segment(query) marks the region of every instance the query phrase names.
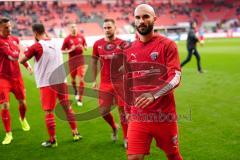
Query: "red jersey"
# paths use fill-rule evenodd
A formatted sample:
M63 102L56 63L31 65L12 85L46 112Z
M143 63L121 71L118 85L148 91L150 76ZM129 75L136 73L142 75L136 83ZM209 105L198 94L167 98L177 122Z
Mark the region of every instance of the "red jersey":
M127 61L126 65L130 66L131 70L127 76L126 75L126 80L130 79L130 81L126 83L130 86L125 89L133 91L132 92L127 92L132 95L125 95L128 97L133 97L133 101L140 95L144 93L150 92L154 94L163 88L167 84L173 81L176 75L180 73L180 62L177 47L175 43L171 40L167 38L160 35L155 35L151 40L145 43L138 40L134 41L129 49L125 50L126 57ZM139 108L132 103L131 112L134 116L139 115L139 113L145 113L149 116L149 113L156 113L158 114L153 116L164 116L160 114L165 114L176 117L175 102L173 93L171 88L165 95L158 98L150 105L143 109ZM149 121L152 118L156 118L158 119L163 117L143 117L147 115L142 114L144 115L140 118L150 118ZM127 112L129 112L130 107L127 107ZM178 82L175 87L180 83ZM128 68L129 71L129 67L125 67Z
M101 83L111 83L111 76L110 78L111 70L111 61L114 55L120 53L121 53L120 47L119 47L124 41L118 38L117 38L111 42L106 41L104 38L102 38L94 43L93 47L93 51L92 56L95 58L99 58L100 62L101 70Z
M28 48L24 53L26 57L30 59L31 58L34 56L36 61L38 61L41 57L43 53L43 49L40 43L38 42L36 42L36 43L29 47Z
M69 36L65 38L62 46L62 50L71 49L73 45L77 46L79 45L82 47L78 47L73 51L69 53L69 58L71 58L75 56L81 55L83 52L83 47L86 47L87 46L85 38L82 35L78 34L75 36L69 35Z
M17 60L11 60L11 57L15 59L18 59L20 51L18 46L19 44L19 39L13 36L4 37L0 36L0 78L6 78L8 79L13 78L17 78L21 77L21 74L19 64Z

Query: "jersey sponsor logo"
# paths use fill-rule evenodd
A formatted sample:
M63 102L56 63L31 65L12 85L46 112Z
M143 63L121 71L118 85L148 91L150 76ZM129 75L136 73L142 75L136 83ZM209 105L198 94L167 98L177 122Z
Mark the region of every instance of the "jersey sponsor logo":
M102 49L102 46L98 46L98 49Z
M149 92L153 93L157 92L165 87L168 83L164 78L167 73L167 67L164 65L155 61L154 62L144 61L140 61L142 60L137 57L142 53L138 51L135 51L139 53L130 52L129 54L121 54L115 55L119 57L117 59L117 57L112 59L111 63L110 78L115 90L123 101L130 106L135 106L136 100L136 98L144 93ZM121 87L118 86L119 82L123 82L124 80L124 85L125 86ZM123 65L124 67L123 71L119 70L121 69Z
M112 53L112 55L100 55L100 57L102 57L104 59L112 59L115 55L115 53Z
M157 52L152 52L150 55L151 58L154 62L158 57L159 53Z

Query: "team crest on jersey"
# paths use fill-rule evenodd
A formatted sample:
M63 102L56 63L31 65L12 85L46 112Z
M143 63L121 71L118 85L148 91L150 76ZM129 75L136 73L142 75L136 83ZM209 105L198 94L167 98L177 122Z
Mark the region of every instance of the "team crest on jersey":
M105 45L105 50L107 51L111 51L115 49L116 47L117 46L113 43L109 43Z
M17 45L17 42L15 41L12 42L14 43L12 44Z
M82 42L82 39L80 38L78 38L79 42Z
M136 55L133 53L131 53L130 58L131 63L132 62L136 62Z
M150 55L151 59L155 61L158 57L159 55L159 53L157 52L152 52Z

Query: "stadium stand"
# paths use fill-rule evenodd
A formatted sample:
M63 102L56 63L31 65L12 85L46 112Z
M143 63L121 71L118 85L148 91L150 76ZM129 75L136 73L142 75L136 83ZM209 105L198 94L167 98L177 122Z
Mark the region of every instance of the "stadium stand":
M102 31L101 26L105 17L110 17L116 19L119 33L128 33L132 31L128 26L133 24L133 15L132 15L134 6L143 1L123 0L119 0L115 1L111 0L85 0L79 1L77 0L73 1L68 1L14 1L8 1L0 2L1 15L4 16L10 17L15 23L13 30L13 34L26 39L32 35L30 29L31 24L35 22L42 22L45 24L49 34L54 37L62 37L67 31L67 25L72 22L77 23L82 33L87 36L96 35L101 35ZM201 24L202 22L215 21L219 23L225 22L226 20L235 19L240 16L240 1L230 0L215 0L211 1L201 0L169 0L171 1L165 0L160 1L152 0L147 1L154 6L158 16L157 25L160 26L168 26L175 25L178 23L188 22L191 20L197 20ZM238 28L239 22L237 21L230 25Z

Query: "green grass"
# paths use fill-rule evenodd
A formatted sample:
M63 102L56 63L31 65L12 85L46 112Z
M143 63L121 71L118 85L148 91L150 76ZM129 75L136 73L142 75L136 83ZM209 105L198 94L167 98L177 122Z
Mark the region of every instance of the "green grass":
M203 74L197 74L196 61L193 56L191 62L183 68L183 73L180 87L176 91L176 95L177 109L180 116L179 125L181 152L185 160L233 160L240 159L238 154L240 150L240 96L239 92L240 88L240 74L239 70L240 58L240 39L215 39L211 40L207 40L203 47L199 46L203 68L206 72ZM31 160L36 159L47 160L51 159L66 160L76 159L87 160L122 160L126 159L121 139L122 135L120 130L119 141L115 144L111 142L110 137L111 130L103 120L99 118L83 122L78 122L79 130L84 138L79 142L73 143L68 123L57 118L57 136L59 145L57 148L45 149L40 146L41 142L48 138L45 127L43 110L42 112L39 99L39 91L35 86L34 78L27 73L22 68L27 94L27 98L28 110L27 115L31 128L31 132L23 132L18 121L18 112L16 100L11 95L11 109L12 125L14 140L10 145L6 146L0 145L0 149L1 159L27 159ZM84 112L97 107L97 100L92 98L85 97L84 102L84 108L80 109L74 105L74 109L78 112ZM158 159L166 159L162 151L156 148L154 142L151 148L151 154L147 159L153 160ZM185 41L178 44L181 61L186 57ZM1 123L0 126L0 137L2 141L5 134ZM119 120L116 109L114 111L115 119ZM89 48L88 55L92 51Z

